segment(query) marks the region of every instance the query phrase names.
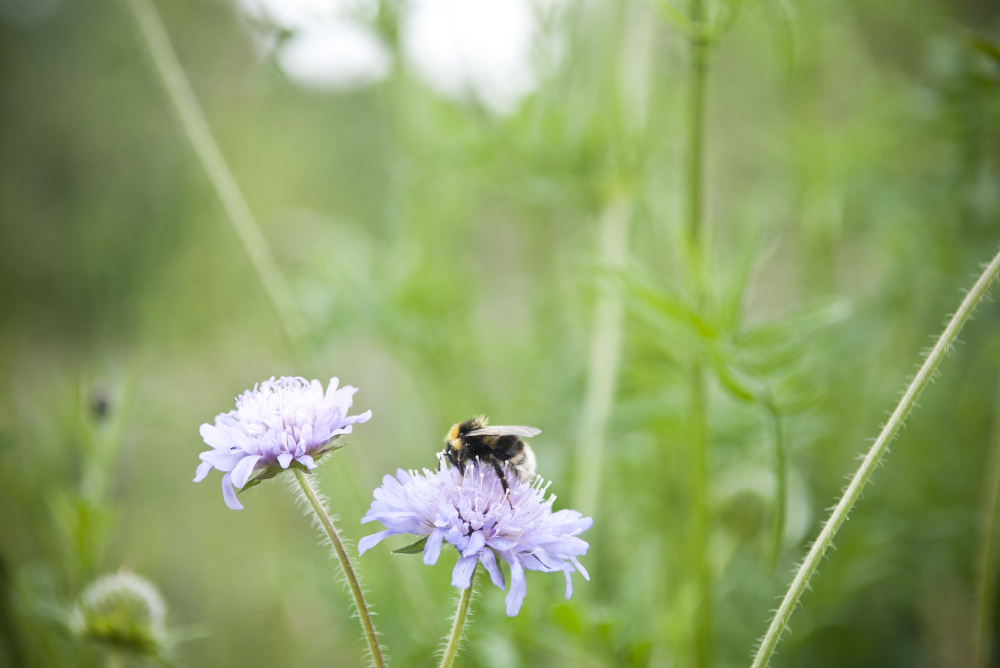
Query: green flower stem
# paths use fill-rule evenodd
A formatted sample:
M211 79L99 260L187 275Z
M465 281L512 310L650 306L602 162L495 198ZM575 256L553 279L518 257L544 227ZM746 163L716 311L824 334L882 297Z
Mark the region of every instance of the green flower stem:
M305 473L296 468L293 472L301 488L334 549L345 574L364 632L374 664L377 668L384 668L385 663L368 606L339 532Z
M930 381L963 327L1000 272L1000 253L998 253L985 269L948 323L864 459L796 574L760 645L752 664L752 668L766 668L794 609L839 529L858 499L865 485L884 455L889 445L909 415L921 393Z
M975 618L973 626L973 660L971 664L972 668L985 668L991 664L992 644L992 630L995 612L998 556L1000 556L1000 390L996 398L993 441L988 477L986 483L986 493L977 577L976 606L974 612Z
M183 129L202 164L276 311L285 334L293 348L301 337L301 328L291 291L260 228L223 155L216 142L195 94L174 50L158 12L150 0L127 0L165 88L180 118Z
M478 573L479 565L478 560L470 578L469 587L463 590L459 599L451 631L440 664L440 668L451 668L457 655L468 616L469 609L473 594L476 577Z

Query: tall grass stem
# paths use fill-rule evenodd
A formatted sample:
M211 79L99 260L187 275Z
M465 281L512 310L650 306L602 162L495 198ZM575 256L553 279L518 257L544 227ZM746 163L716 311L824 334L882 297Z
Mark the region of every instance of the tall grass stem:
M584 406L580 423L574 493L574 506L585 515L593 515L596 509L599 492L607 423L615 398L621 355L623 305L618 286L605 281L599 293L594 312ZM614 270L623 270L628 254L628 243L633 207L631 192L622 192L612 196L601 215L600 260L604 267Z
M693 545L692 557L695 565L698 596L697 621L695 642L696 664L700 668L705 668L712 664L712 574L709 553L709 540L711 524L709 497L710 456L706 425L706 390L702 360L696 360L691 371L691 394L689 434L693 467L692 499L694 512L692 537Z
M708 545L711 521L708 501L711 452L705 423L706 401L703 361L696 358L691 371L691 449L693 460L693 505L694 509L693 554L696 571L698 598L697 624L695 642L696 665L700 668L708 668L712 663L712 577ZM691 277L695 292L694 297L699 309L704 308L706 301L703 271L707 265L704 244L704 162L706 87L708 71L708 44L705 37L705 11L703 0L690 0L690 20L695 29L691 44L687 171L687 230L694 260Z
M692 242L697 249L700 245L704 214L703 206L704 196L704 151L706 88L708 68L708 44L704 35L705 28L703 0L692 0L690 12L691 23L695 26L695 33L692 39L690 70L689 124L687 176L688 222L688 229Z
M479 563L477 562L471 575L469 587L463 590L459 598L451 632L446 643L439 668L451 668L458 653L467 620L471 602L474 594L475 581L479 568Z
M993 651L993 628L997 590L997 568L1000 561L1000 388L995 399L994 429L986 489L977 577L972 643L973 659L972 668L985 668L990 665Z
M788 477L787 446L782 415L770 400L766 409L772 421L774 442L776 485L774 505L774 523L771 554L771 569L776 568L783 544L786 520L787 506Z
M919 396L932 379L938 367L947 354L961 330L1000 272L1000 252L992 260L967 294L930 351L896 407L862 462L797 572L768 629L761 642L752 664L752 668L766 668L796 606L833 539L858 499L866 483L882 459L889 445L911 412Z
M213 135L157 10L150 0L127 0L167 93L177 112L184 130L210 180L274 307L285 335L294 349L300 339L302 330L291 290L246 200Z
M307 500L333 547L342 567L362 625L372 660L376 668L384 668L385 663L368 606L351 562L339 532L333 521L305 473L298 469L294 469L294 474Z

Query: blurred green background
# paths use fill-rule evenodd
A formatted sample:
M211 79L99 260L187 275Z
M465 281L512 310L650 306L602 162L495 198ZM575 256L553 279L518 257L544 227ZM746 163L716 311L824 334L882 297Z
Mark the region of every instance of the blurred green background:
M457 8L448 2L312 3L349 19L382 49L362 81L311 81L295 67L293 41L309 30L249 2L174 0L156 4L217 140L291 288L305 335L290 346L266 292L183 131L126 2L114 0L0 0L0 666L105 666L105 652L61 632L58 616L96 576L126 567L156 582L168 604L170 624L189 638L173 651L176 666L356 666L362 662L361 634L333 563L282 481L258 487L235 513L223 504L217 473L195 486L200 424L231 408L234 396L271 375L335 376L360 388L355 407L375 413L318 472L319 482L352 542L376 529L358 523L384 473L433 465L447 427L474 414L543 429L533 443L558 508L577 507L595 515L584 563L592 577L566 602L562 576L531 572L522 613L507 619L500 590L483 586L459 666L746 666L798 562L916 364L1000 240L1000 10L993 0L750 0L708 3L710 17L733 20L711 54L707 86L704 251L691 250L685 235L690 47L679 5L585 0L523 4L521 57L531 76L501 68L493 79L447 49L438 61L461 67L452 84L435 83L418 45L451 43L433 31L420 42L413 27ZM988 464L999 437L1000 310L985 302L838 537L779 648L773 666L970 666ZM358 559L381 633L396 666L430 666L452 610L451 555L433 568L390 551L409 542L399 536ZM707 565L711 578L710 658L699 655L697 484L691 446L691 365L703 361L709 455ZM787 518L774 551L777 432L787 450ZM485 10L455 29L471 50L495 27L502 45L515 40ZM587 387L611 397L602 460L585 453L602 423ZM627 238L628 259L616 265L601 227ZM579 483L591 466L597 485Z

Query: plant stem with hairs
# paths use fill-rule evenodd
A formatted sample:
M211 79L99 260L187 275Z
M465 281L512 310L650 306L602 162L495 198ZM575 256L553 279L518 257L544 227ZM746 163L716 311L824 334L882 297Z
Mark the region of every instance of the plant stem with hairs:
M305 473L296 468L293 471L306 499L330 542L342 567L362 625L372 660L376 668L384 668L385 664L382 652L372 620L370 611L340 534L324 505Z
M467 620L471 601L473 597L476 577L479 569L479 564L477 561L470 579L469 586L463 590L459 598L451 632L446 643L439 668L450 668L457 656Z
M977 576L978 580L976 589L972 645L973 653L972 668L985 668L991 664L993 637L992 629L995 615L998 557L1000 557L1000 389L998 389L995 404L993 444L986 483L985 505L982 520L981 542Z
M965 323L969 320L976 306L986 294L990 286L1000 273L1000 252L990 262L963 300L929 353L884 427L864 459L798 570L767 631L761 642L751 668L763 668L767 666L794 609L835 536L860 496L865 485L882 459L889 445L911 412L923 389L928 385L941 362L947 354Z
M214 137L183 68L174 50L158 12L150 0L127 0L167 93L177 112L184 130L211 182L267 293L278 316L284 333L293 349L301 338L301 326L292 293L259 226Z

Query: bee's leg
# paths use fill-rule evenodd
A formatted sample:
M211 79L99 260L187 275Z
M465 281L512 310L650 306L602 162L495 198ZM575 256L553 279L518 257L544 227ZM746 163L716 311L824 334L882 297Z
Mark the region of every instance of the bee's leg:
M500 465L498 462L494 461L493 466L501 482L505 497L513 509L512 503L510 499L509 488L505 475L504 469Z

